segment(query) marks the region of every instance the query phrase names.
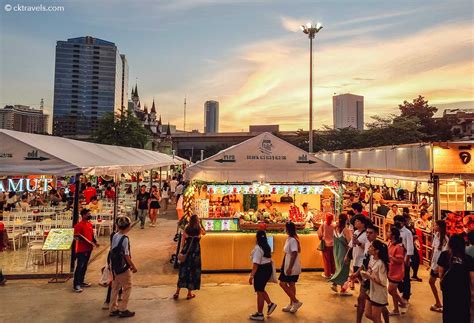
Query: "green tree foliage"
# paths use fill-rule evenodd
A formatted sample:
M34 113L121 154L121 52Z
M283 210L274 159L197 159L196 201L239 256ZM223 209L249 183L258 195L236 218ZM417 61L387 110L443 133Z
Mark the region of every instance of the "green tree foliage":
M149 138L149 133L142 125L139 119L137 119L130 111L124 111L119 115L115 115L112 113L105 113L101 119L100 118L98 131L94 134L93 139L97 143L137 148L144 148Z

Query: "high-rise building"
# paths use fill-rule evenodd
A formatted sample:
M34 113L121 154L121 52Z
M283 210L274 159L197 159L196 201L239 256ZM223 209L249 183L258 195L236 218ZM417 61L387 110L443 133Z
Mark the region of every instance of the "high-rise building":
M107 112L114 112L119 113L124 104L128 85L128 65L119 52L115 44L111 42L92 37L71 38L66 41L58 41L56 47L55 77L53 113L53 135L81 138L88 138L97 130L100 118Z
M48 122L49 116L43 113L43 109L34 109L29 106L19 105L8 105L0 110L0 128L5 129L31 133L44 134L48 133Z
M211 100L210 101L206 101L204 105L204 122L205 126L204 131L206 133L218 133L219 131L219 102Z
M129 71L128 62L125 55L121 54L120 56L122 61L122 81L121 102L121 108L127 108L128 106L128 81Z
M364 97L362 96L350 94L342 94L333 96L333 116L334 128L337 129L351 127L355 129L362 130L364 129Z

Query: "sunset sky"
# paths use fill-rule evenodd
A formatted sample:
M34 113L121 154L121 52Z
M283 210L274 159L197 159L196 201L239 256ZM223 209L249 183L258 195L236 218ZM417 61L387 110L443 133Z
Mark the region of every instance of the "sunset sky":
M365 96L365 117L368 122L370 115L394 113L403 100L423 95L434 105L441 108L452 107L474 108L474 75L473 5L471 0L430 1L414 0L387 1L373 0L172 0L120 1L112 0L16 1L12 4L62 5L66 10L58 13L27 13L5 12L4 5L12 2L1 0L0 17L0 104L21 104L39 106L40 99L44 98L47 111L52 112L54 80L54 58L56 41L88 35L114 42L121 53L127 55L130 71L129 83L134 85L137 78L141 102L150 105L153 96L164 121L183 127L183 101L186 94L188 105L188 129L203 129L203 105L206 100L214 99L220 101L220 131L247 131L249 124L279 124L282 130L308 129L309 42L298 26L309 21L322 23L324 27L316 37L314 60L314 88L315 126L332 125L332 94L352 93Z

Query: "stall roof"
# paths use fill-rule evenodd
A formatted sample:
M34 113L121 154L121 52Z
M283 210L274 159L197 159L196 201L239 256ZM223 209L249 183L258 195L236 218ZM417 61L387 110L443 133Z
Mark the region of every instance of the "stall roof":
M212 182L250 182L254 181L277 182L318 182L342 179L342 171L336 167L314 156L299 148L294 146L270 133L266 132L248 140L223 150L215 155L193 165L187 168L185 175L186 180L200 180Z
M158 152L140 149L91 143L59 137L26 133L8 130L0 129L0 174L7 175L17 175L28 174L69 175L79 173L90 175L100 175L142 171L154 168L174 165L178 162L170 156Z

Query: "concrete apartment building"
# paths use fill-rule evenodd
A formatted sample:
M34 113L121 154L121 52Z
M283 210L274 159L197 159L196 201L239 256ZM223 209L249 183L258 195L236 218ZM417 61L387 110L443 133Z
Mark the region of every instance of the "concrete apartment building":
M3 129L40 134L44 134L48 133L48 124L49 116L45 114L42 109L35 109L29 106L19 105L7 105L2 109L0 111L0 128Z
M362 96L347 93L333 96L333 118L334 128L337 129L351 127L355 129L362 130L364 129L364 97Z

